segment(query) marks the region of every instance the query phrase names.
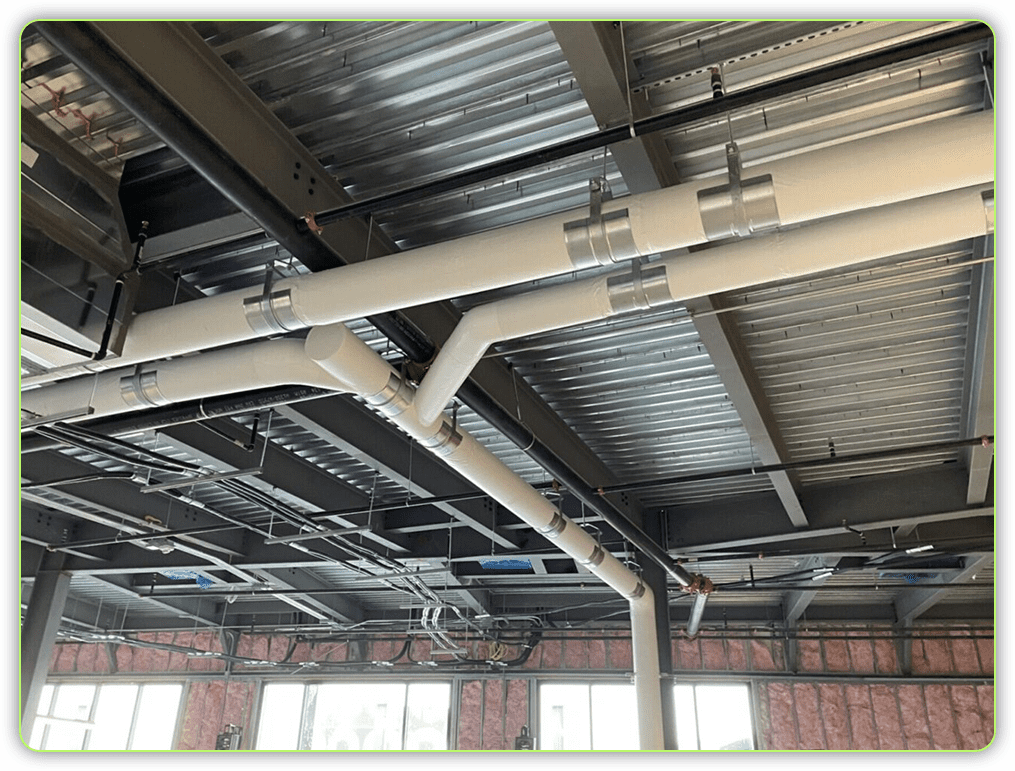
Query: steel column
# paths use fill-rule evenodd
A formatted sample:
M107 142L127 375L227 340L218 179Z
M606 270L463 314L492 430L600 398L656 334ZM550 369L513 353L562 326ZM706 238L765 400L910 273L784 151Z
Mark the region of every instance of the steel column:
M62 571L64 555L46 555L38 571L21 629L21 668L20 691L21 729L23 739L26 743L31 735L42 689L46 682L52 653L70 586L70 574Z

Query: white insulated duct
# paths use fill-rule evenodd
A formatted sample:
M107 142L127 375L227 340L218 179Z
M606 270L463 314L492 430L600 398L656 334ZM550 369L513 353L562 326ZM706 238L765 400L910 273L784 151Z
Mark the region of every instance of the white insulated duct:
M254 343L247 346L225 349L154 364L108 371L59 383L49 387L21 392L21 409L34 416L75 414L66 421L104 417L147 408L251 390L287 385L302 385L344 392L350 389L308 359L301 340L282 339Z
M362 396L396 425L436 455L456 471L555 544L629 601L632 627L634 675L638 709L640 750L664 750L659 660L656 639L654 602L652 590L599 544L584 530L557 510L550 502L515 474L469 434L442 417L439 422L421 422L413 406L413 390L392 367L342 324L312 329L306 341L306 354L324 370Z
M994 181L994 136L993 111L946 118L746 168L742 188L732 195L720 176L602 203L601 217L588 217L589 211L573 211L306 276L280 280L262 293L239 290L137 315L132 322L119 360L82 365L77 372L164 358L307 327L330 324L465 295L690 246L737 233L744 235L760 227L783 226ZM26 385L53 380L52 374L24 379Z
M791 230L657 261L632 271L573 282L520 295L468 310L432 364L418 391L415 405L421 421L428 424L437 418L491 344L602 319L628 311L651 308L734 289L804 276L986 234L990 228L982 190L974 187L854 213Z

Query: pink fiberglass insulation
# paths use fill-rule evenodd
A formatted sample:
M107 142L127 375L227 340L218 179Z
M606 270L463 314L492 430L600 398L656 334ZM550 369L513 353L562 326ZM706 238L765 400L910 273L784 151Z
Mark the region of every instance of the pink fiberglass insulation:
M76 672L89 673L99 671L105 671L105 669L97 669L98 652L98 646L90 644L80 646L76 664Z
M583 640L565 640L563 650L563 659L564 667L568 669L588 669L588 654L587 641Z
M557 669L561 667L562 663L563 641L550 639L551 640L544 639L541 644L542 650L542 657L541 668L546 669Z
M950 641L952 659L957 672L965 674L981 674L981 667L975 641L968 635L972 634L967 630L960 630Z
M951 694L955 717L957 723L961 747L965 749L980 749L986 746L989 738L984 730L984 722L979 707L979 699L974 686L956 685L951 687Z
M683 637L679 637L676 642L676 655L674 661L675 665L681 670L689 671L694 670L700 670L702 667L702 657L700 645L700 641L696 639L691 640Z
M773 682L768 684L769 707L772 735L772 741L771 750L795 750L800 748L797 740L795 712L792 692L790 683Z
M873 709L871 698L870 687L865 685L846 685L845 690L851 736L851 745L854 750L876 750L880 749L874 722Z
M728 663L724 648L720 639L701 639L701 645L702 657L704 664L704 669L711 671L725 671L728 667Z
M609 667L629 671L633 668L633 662L632 643L630 638L615 638L610 640L608 649L609 655Z
M913 640L913 673L924 672L930 674L953 674L954 666L951 647L951 641L942 639ZM922 646L924 659L927 669L919 670L916 665L916 648L918 644Z
M875 666L877 674L894 674L898 672L898 667L895 643L892 639L874 639Z
M927 750L932 749L930 734L930 728L924 699L923 688L919 685L901 685L896 688L903 729L908 750Z
M793 683L793 695L796 705L797 724L800 738L800 749L813 750L825 749L825 739L823 729L823 723L819 710L817 690L816 685L812 683Z
M812 672L817 672L824 671L824 664L822 660L821 649L821 642L817 637L804 636L798 637L798 657L799 667L801 671Z
M772 640L750 640L750 662L752 669L759 671L774 671L782 669L781 650L777 655Z
M978 651L983 673L989 675L993 675L994 671L994 666L993 662L994 656L994 640L991 638L988 639L980 638L976 640L977 651Z
M993 738L995 734L994 725L994 689L992 685L982 685L976 687L976 691L982 720L982 725L986 740L989 743Z
M845 692L843 686L839 684L822 683L818 685L818 692L821 716L828 750L846 750L851 749L850 733L848 723Z
M480 743L482 704L483 695L482 691L483 681L464 681L462 688L458 732L458 750L480 750Z
M900 722L899 708L894 689L885 685L870 685L872 703L874 710L874 717L880 748L884 750L902 750L907 749Z
M849 656L849 652L846 640L840 639L824 639L824 644L825 664L828 671L835 672L847 672L851 671L851 662Z
M729 668L734 671L744 671L748 670L746 649L745 645L746 641L739 639L729 639L727 645L727 653L729 664Z
M588 665L589 669L606 669L606 645L604 640L598 639L593 639L588 641Z
M925 700L933 745L933 749L959 749L958 738L956 733L948 687L940 684L929 684L924 687Z
M520 735L522 726L528 725L528 681L518 679L506 680L505 728L506 738L505 749L514 749L514 738ZM530 725L530 734L535 733L535 727Z
M506 749L504 731L504 682L499 680L485 680L483 696L484 704L482 750L501 750Z
M865 631L849 632L850 637L856 635L858 639L850 639L847 644L852 672L859 674L872 674L875 670L873 642L865 637L870 633Z

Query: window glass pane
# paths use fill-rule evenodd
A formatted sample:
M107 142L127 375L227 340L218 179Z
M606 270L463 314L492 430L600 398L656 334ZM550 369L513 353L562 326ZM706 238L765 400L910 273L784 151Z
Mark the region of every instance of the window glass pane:
M182 684L149 684L141 688L137 713L130 750L171 750L182 691Z
M402 721L406 687L404 683L383 683L361 684L330 683L318 685L310 745L312 750L400 750L402 741Z
M596 684L591 687L592 742L594 750L639 750L639 744L637 710L634 685L630 684Z
M95 685L89 685L63 684L56 691L52 714L56 717L85 721L90 719L92 702L95 690Z
M446 750L450 699L450 683L413 683L408 685L404 750Z
M702 750L746 750L753 749L749 691L748 686L744 684L724 684L720 685L696 685L696 692L699 717L699 732Z
M675 714L677 734L677 745L680 750L698 750L695 707L694 698L694 685L676 684L673 688L673 694L675 705Z
M95 725L91 732L88 750L124 750L128 748L128 740L139 686L133 684L111 685L101 685L98 694L94 719Z
M53 695L55 689L53 685L47 684L42 687L40 695L39 705L37 710L37 714L42 715L49 714Z
M69 723L51 722L46 736L46 740L43 749L48 750L82 750L87 727L74 725Z
M578 751L591 749L590 729L589 688L588 684L542 684L540 688L540 732L538 736L539 750L567 750Z
M261 705L256 748L260 750L298 750L298 735L301 715L303 708L304 686L300 684L280 683L272 683L264 686Z

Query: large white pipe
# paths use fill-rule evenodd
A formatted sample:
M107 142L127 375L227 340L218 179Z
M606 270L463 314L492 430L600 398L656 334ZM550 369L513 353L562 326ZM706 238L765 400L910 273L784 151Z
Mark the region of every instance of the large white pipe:
M746 240L724 246L660 260L641 269L641 291L618 278L635 275L629 272L568 283L501 300L471 309L463 317L430 368L417 393L416 408L422 422L432 422L439 415L492 343L590 322L635 309L660 306L684 300L778 280L790 279L987 234L989 225L981 189L971 188L853 213L788 231Z
M278 296L273 305L281 329L325 325L566 273L589 264L570 252L564 237L564 225L587 217L588 211L577 210L319 273L281 280L271 290ZM771 174L771 185L755 189L778 209L778 223L782 226L993 181L994 175L994 141L993 112L980 112L934 121L744 169L746 180ZM132 321L118 365L136 363L239 342L268 334L252 326L244 312L244 301L258 296L257 290L239 290L137 315ZM708 240L698 193L726 182L724 175L603 203L603 215L628 209L630 249L601 259L619 261L690 246ZM81 365L89 369L105 369L115 362ZM24 383L45 382L52 375L26 379Z
M49 387L26 391L21 394L21 408L33 416L52 416L69 413L79 413L68 421L103 417L167 404L284 385L304 385L343 392L350 389L308 359L301 340L283 339L259 342L246 346L220 350L140 367L114 370L59 383Z
M664 750L659 665L652 591L585 531L565 516L546 499L516 475L468 433L457 429L445 417L437 422L421 422L413 406L412 388L401 381L397 372L342 324L314 328L306 340L307 355L322 368L379 408L393 423L440 457L452 468L536 530L551 539L561 550L582 563L609 586L629 600L631 609L635 685L639 712L640 749L647 750Z

